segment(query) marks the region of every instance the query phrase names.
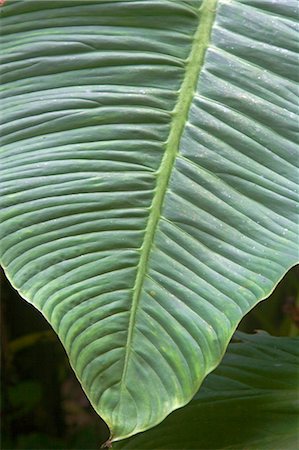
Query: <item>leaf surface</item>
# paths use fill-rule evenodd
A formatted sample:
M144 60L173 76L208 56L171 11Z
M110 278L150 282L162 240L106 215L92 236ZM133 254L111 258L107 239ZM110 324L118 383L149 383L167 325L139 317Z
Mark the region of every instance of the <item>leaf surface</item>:
M239 342L231 343L223 360L216 370L207 377L199 391L188 405L172 414L160 425L147 432L135 436L124 442L117 443L115 448L125 450L212 450L262 450L292 450L297 448L299 423L299 393L298 376L299 338L273 337L264 333L253 335L237 333Z
M73 367L94 407L109 425L114 441L156 425L173 410L187 403L197 390L204 377L220 362L230 338L241 318L259 301L267 297L284 274L297 260L297 162L295 133L298 127L296 116L296 4L292 1L261 1L167 0L74 2L60 1L7 2L3 8L3 78L2 91L4 108L2 132L2 263L10 280L24 298L36 306L53 326L66 349Z

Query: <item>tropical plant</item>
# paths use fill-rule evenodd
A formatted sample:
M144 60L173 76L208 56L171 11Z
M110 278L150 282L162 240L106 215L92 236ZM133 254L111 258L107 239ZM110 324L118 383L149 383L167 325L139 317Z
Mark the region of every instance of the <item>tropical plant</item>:
M298 74L296 57L296 3L292 1L242 0L151 0L21 1L8 0L2 8L3 91L2 162L2 264L13 286L47 318L63 343L75 372L95 409L108 423L114 442L158 424L172 411L189 402L208 373L218 365L239 322L246 313L270 294L288 269L297 263L297 170L296 136L297 124L296 81Z
M234 342L230 344L222 362L215 371L207 377L199 391L188 405L172 414L158 426L146 433L142 433L116 445L116 448L124 450L188 450L192 449L269 450L296 450L298 442L299 417L298 392L298 361L299 353L298 338L273 337L263 333L252 335L238 333Z

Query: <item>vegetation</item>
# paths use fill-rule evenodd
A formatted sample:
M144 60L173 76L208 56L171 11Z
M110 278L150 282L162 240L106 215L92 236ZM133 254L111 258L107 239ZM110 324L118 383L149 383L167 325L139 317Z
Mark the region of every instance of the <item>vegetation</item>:
M2 189L1 262L8 278L19 294L41 312L60 338L72 366L95 411L107 422L111 435L106 445L116 442L115 448L253 448L294 448L296 437L296 352L297 303L283 300L284 320L275 317L277 305L267 313L255 313L255 320L274 335L278 329L289 337L237 334L222 359L240 320L258 303L270 295L287 271L298 262L297 166L296 132L298 125L296 94L296 4L292 1L145 0L141 1L8 1L2 6L3 85ZM26 398L20 401L18 383L8 391L6 403L21 416L28 414L44 397L35 380L21 377ZM37 333L10 342L6 355L10 355L41 340ZM242 415L246 409L251 428L233 433L229 426L238 416L231 412L236 408ZM272 437L258 426L262 415L265 423L275 422L276 434ZM227 420L214 437L209 429L227 413ZM198 423L206 420L205 432L198 435ZM76 444L70 433L65 447L74 448ZM45 350L51 368L51 347ZM160 424L140 437L134 435ZM54 393L60 392L60 374ZM42 340L54 339L47 331ZM173 411L185 405L183 409L164 419ZM201 383L220 364L199 390ZM54 435L63 431L53 427ZM5 362L8 373L11 361Z

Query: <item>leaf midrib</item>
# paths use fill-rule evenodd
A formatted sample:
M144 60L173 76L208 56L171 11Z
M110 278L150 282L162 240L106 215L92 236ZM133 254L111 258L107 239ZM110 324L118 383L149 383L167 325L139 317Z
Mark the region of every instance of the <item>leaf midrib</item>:
M157 182L143 241L141 248L140 258L134 285L127 339L125 348L126 350L121 382L123 388L127 373L136 318L137 311L146 274L150 255L161 213L169 181L179 150L181 140L189 114L189 111L196 91L198 79L204 63L205 56L210 40L211 32L215 18L218 0L204 0L199 10L199 24L195 33L189 56L187 60L185 75L181 87L177 102L172 113L172 121L168 138L166 144L164 155L157 173Z

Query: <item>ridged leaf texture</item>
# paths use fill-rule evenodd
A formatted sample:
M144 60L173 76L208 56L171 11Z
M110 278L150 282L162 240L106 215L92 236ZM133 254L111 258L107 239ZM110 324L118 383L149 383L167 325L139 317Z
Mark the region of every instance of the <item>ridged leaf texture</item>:
M223 360L217 369L207 377L199 391L188 405L170 415L162 424L147 432L135 436L124 442L117 443L114 448L124 450L259 450L294 450L298 447L299 413L299 390L298 377L299 338L275 337L262 333L250 335L238 332L237 341L229 345Z
M297 160L295 135L297 127L296 79L298 75L296 53L296 1L241 0L21 1L7 0L2 9L2 104L4 109L2 131L2 237L1 250L3 267L15 288L45 316L61 339L75 371L94 407L109 425L114 441L156 425L173 410L187 403L198 389L204 377L217 366L239 321L258 302L268 296L282 276L297 261L296 166Z

